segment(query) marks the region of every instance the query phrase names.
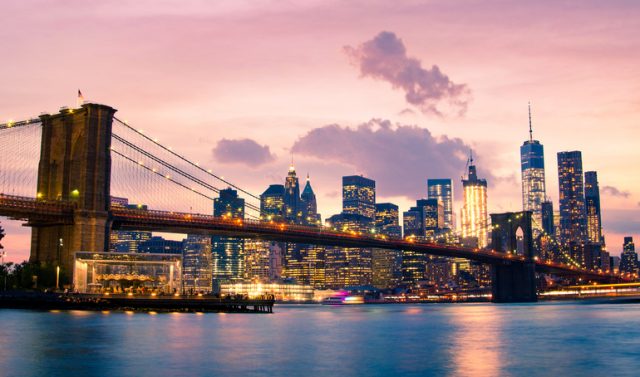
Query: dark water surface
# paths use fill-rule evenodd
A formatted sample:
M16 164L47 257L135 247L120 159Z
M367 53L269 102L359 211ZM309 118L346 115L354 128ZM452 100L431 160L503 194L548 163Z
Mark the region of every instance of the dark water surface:
M598 304L573 302L509 305L467 304L324 306L276 306L274 314L209 314L174 313L158 314L109 312L39 312L15 310L0 310L0 376L328 376L640 376L640 304Z

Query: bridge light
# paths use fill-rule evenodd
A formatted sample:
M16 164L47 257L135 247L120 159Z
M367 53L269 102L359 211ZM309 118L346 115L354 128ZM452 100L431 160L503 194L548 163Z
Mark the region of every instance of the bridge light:
M44 195L40 192L38 192L36 196L37 196L38 199L41 199L43 196Z
M80 192L79 191L78 189L74 189L71 193L72 198L73 197L77 197L75 198L79 197Z

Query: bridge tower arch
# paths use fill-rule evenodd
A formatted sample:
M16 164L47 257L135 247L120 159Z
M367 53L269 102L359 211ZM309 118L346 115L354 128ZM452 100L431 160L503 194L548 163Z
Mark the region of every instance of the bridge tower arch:
M32 237L30 261L52 263L60 266L70 274L72 270L75 251L105 251L108 247L110 194L112 121L116 110L108 106L89 103L78 109L63 109L57 114L51 115L47 114L41 115L42 128L41 153L38 171L37 198L41 200L71 202L75 204L73 224L60 224L32 223Z
M491 214L492 231L491 236L493 250L505 253L516 253L520 247L525 258L525 261L506 261L492 266L492 301L497 302L537 302L535 271L532 222L532 212L527 210L522 212L512 212L497 214Z

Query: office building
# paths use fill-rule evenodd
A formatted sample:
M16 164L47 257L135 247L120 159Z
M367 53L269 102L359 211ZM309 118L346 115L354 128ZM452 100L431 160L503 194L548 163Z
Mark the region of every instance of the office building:
M399 225L399 210L397 205L390 203L377 203L376 205L375 228L377 233L396 238L400 238L402 235L402 229Z
M245 269L244 239L222 236L211 236L211 245L213 257L212 266L212 276L214 281L213 290L218 291L221 283L232 283L244 281ZM220 196L214 200L214 217L229 219L244 219L244 199L238 197L237 191L229 188L220 191Z
M532 211L533 227L535 231L542 231L542 203L545 201L546 195L544 157L544 147L539 141L533 139L531 116L531 109L529 104L529 140L525 141L520 148L521 162L522 186L522 191L523 211Z
M632 237L628 236L629 237L624 237L623 250L620 257L619 268L620 273L628 273L632 274L638 272L638 256L635 250L634 242Z
M601 214L600 201L599 186L597 176L597 172L593 171L585 172L585 206L587 226L587 236L589 241L595 243L603 243Z
M478 179L477 174L476 167L473 163L473 159L470 155L467 179L462 179L463 187L463 207L461 213L461 222L462 238L473 239L475 244L481 248L487 246L488 231L487 194L487 181L484 179Z
M342 192L343 202L343 213L348 214L357 214L368 218L372 220L375 219L375 214L376 210L375 205L375 181L361 176L344 176L342 180L343 188Z
M428 189L428 199L436 199L442 203L444 214L444 223L443 227L455 230L455 221L453 207L453 200L454 200L452 179L428 179L427 183Z
M260 195L260 203L261 219L268 221L281 221L284 217L284 196L285 190L284 185L278 184L272 184Z
M587 239L586 224L585 199L584 192L582 162L581 151L570 151L568 152L558 152L559 197L560 221L560 240L563 244L584 242Z
M194 235L188 235L184 242L183 259L183 286L185 293L190 294L201 292L202 293L208 293L212 291L212 274L213 270L212 257L212 245L210 236Z

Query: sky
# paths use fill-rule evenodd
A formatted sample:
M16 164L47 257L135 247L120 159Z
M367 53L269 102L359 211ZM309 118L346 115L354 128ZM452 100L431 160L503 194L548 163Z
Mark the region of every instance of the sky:
M481 177L487 178L489 213L522 210L519 146L528 138L527 102L531 102L534 137L545 145L547 193L558 208L557 151L582 150L584 171L597 170L600 184L604 232L610 253L619 254L625 234L640 239L640 148L640 4L635 1L399 1L249 1L161 0L41 1L5 0L0 3L0 38L3 58L0 63L0 121L23 119L75 105L77 89L82 89L85 99L118 108L117 116L188 156L249 191L259 194L270 184L283 182L292 159L301 179L309 173L323 219L341 211L341 176L359 173L376 180L378 202L394 202L406 211L417 198L425 197L427 178L452 178L456 184L454 211L461 209L461 180L470 148ZM2 219L8 235L3 241L9 260L20 261L28 257L29 231L19 223Z

